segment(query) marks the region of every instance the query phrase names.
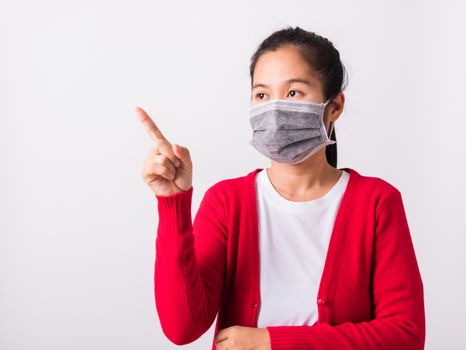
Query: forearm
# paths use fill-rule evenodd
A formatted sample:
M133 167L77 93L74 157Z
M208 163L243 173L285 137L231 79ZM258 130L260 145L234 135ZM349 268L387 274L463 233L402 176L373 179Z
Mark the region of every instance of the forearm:
M215 275L209 275L201 273L202 269L196 252L195 235L191 214L192 188L187 191L164 197L158 197L159 222L157 231L156 246L156 256L154 274L154 288L156 305L161 325L166 336L173 342L180 345L189 343L199 338L211 325L217 313L218 289L207 289L206 286L215 285ZM208 225L203 225L203 221L198 220L198 230L209 230ZM203 278L211 278L213 281L204 281Z
M301 350L331 350L335 349L360 350L387 350L391 349L404 350L420 350L424 349L424 333L422 324L408 323L400 319L392 318L388 318L356 323L346 322L342 324L334 326L323 323L312 326L277 326L267 327L270 335L271 343L271 350L283 350L288 349Z

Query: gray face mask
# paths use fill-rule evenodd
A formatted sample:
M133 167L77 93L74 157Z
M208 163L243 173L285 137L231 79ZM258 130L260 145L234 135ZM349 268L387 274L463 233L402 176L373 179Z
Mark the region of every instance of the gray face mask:
M323 120L324 110L330 99L323 103L318 103L306 101L276 99L250 107L250 123L253 132L252 138L248 143L266 157L280 163L295 164L299 163L309 158L319 150L328 145L337 143L336 141L330 140L329 135L331 135L333 128L333 122L331 125L329 134L327 134Z

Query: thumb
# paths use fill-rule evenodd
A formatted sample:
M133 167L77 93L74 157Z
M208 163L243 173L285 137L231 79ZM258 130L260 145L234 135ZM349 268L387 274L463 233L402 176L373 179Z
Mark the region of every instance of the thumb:
M189 158L189 153L188 149L177 144L173 144L172 148L176 156L180 159L182 163L188 160Z

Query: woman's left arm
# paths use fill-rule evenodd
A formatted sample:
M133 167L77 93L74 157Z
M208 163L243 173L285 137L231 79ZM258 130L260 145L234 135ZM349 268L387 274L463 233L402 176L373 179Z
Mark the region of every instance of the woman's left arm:
M270 337L271 350L293 349L298 350L303 349L309 350L352 349L356 350L375 349L419 350L424 349L425 331L424 289L409 229L401 194L396 188L376 211L376 219L373 266L372 270L373 302L375 319L358 323L346 322L333 326L326 323L318 323L312 326L307 325L299 326L267 326Z

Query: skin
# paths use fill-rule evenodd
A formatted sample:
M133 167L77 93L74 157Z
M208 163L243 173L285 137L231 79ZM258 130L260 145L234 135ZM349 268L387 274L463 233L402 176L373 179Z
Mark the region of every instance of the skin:
M292 46L287 46L274 51L263 54L258 60L255 68L251 93L251 106L274 99L287 99L318 102L324 102L325 100L321 83L310 67L302 58L298 50ZM308 159L298 164L292 165L271 161L271 166L266 170L273 185L280 195L291 201L309 201L320 197L329 191L341 176L342 171L331 166L326 159L324 147ZM335 122L343 111L345 98L342 91L326 106L323 121L328 132L331 123ZM290 79L303 79L309 81L310 85L300 82L286 82Z
M156 196L168 196L180 192L189 190L192 186L192 171L193 167L189 150L185 147L176 144L172 144L162 133L153 120L142 108L136 106L135 111L136 115L143 125L146 131L153 141L152 147L145 161L141 172L141 176Z
M286 46L272 52L265 53L258 59L253 76L253 87L251 91L251 106L273 99L290 99L317 102L325 102L321 83L314 72L301 57L298 50L292 46ZM168 196L180 192L189 190L192 186L192 163L189 151L186 147L171 143L162 133L153 120L141 107L135 107L135 113L153 141L153 145L144 163L141 176L155 194L161 196ZM294 165L279 163L271 160L271 166L266 170L271 182L278 193L288 200L297 201L308 201L321 197L331 189L341 176L342 171L334 168L327 161L324 147L305 161ZM234 325L218 331L215 337L216 350L271 350L269 331L265 328L247 327L238 325ZM341 91L326 107L324 118L325 127L329 131L330 123L335 122L343 111L344 101L344 95ZM301 82L288 82L289 78L307 80L309 84Z

